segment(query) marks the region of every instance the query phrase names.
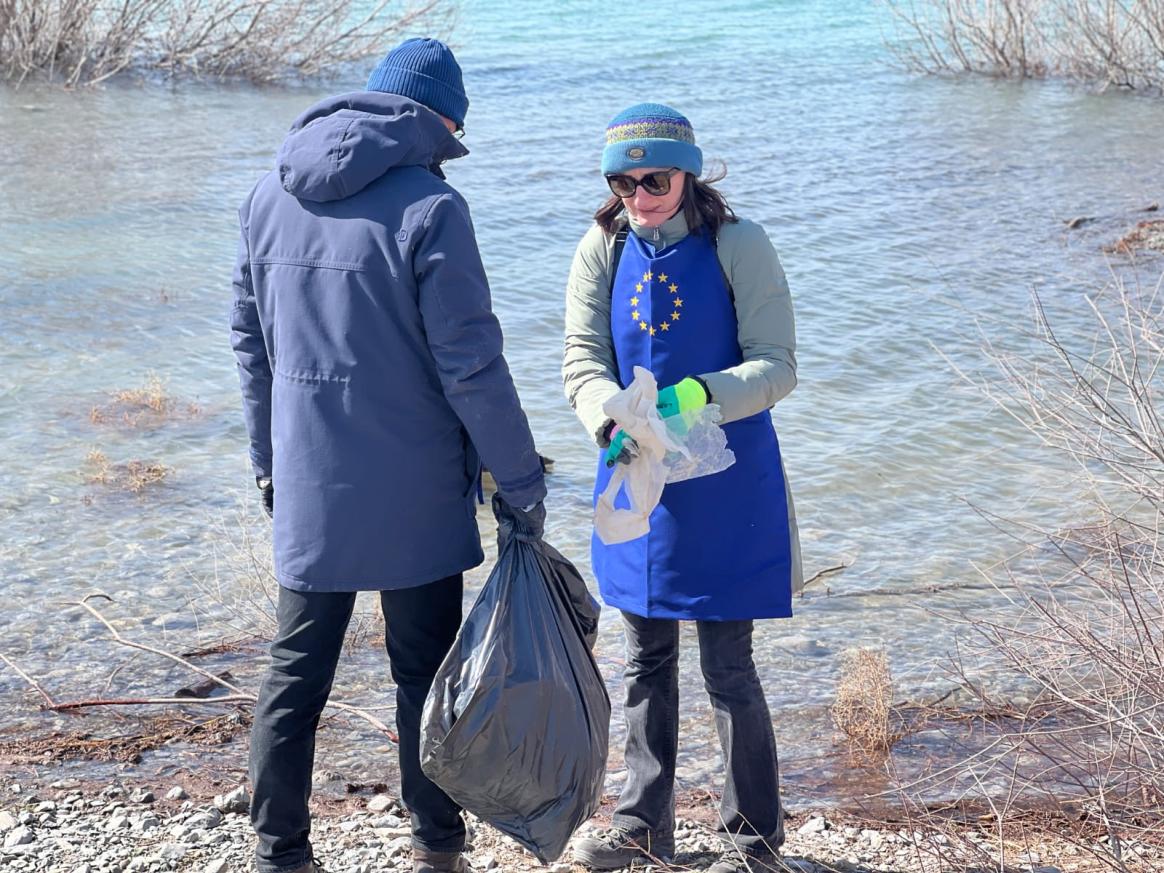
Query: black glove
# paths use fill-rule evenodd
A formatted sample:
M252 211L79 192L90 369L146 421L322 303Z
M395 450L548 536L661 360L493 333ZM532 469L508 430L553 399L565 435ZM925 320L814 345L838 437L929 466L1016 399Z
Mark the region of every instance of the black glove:
M539 540L543 537L546 511L542 501L525 508L514 507L498 494L494 493L492 504L493 511L499 525L499 536L505 528L511 529L512 533L524 539Z
M274 495L273 480L269 477L261 477L256 477L256 484L260 492L262 509L267 517L273 519Z

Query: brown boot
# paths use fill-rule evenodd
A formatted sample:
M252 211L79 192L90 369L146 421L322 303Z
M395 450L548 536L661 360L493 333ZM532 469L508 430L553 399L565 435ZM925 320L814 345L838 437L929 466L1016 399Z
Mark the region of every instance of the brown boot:
M413 848L413 873L474 873L467 860L461 852L437 852L417 847Z

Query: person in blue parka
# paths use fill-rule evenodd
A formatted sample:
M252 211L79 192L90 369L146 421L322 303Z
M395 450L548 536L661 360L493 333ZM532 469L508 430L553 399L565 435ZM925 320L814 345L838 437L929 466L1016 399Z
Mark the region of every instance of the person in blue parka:
M718 474L667 485L645 536L613 546L593 539L592 560L604 602L621 610L626 637L626 781L609 827L577 842L574 858L591 869L610 871L646 857L667 860L674 849L674 790L678 735L678 622L695 621L704 682L712 703L727 773L719 812L726 850L710 871L728 873L773 869L784 835L774 731L752 655L753 620L791 616L792 596L802 579L794 511L770 409L796 384L795 336L790 293L777 255L762 226L736 217L719 191L701 175L703 160L689 120L670 106L646 103L633 106L616 116L607 128L601 166L611 193L576 252L567 288L564 375L567 396L599 448L595 498L605 490L614 464L633 461L634 443L604 411L604 402L631 383L635 366L650 370L661 387L658 407L662 417L695 412L710 402L719 405L735 464Z
M446 181L440 165L468 153L458 140L468 106L460 68L448 47L434 39L412 39L391 50L372 72L365 90L323 100L296 119L278 154L277 166L260 180L240 210L241 239L234 281L232 344L238 360L253 470L273 525L275 570L280 587L272 662L255 708L251 747L252 813L259 873L308 873L314 869L308 810L316 727L330 689L357 591L379 591L396 694L402 798L412 815L414 871L462 873L466 832L459 807L422 773L419 762L419 719L429 687L461 624L462 572L484 561L475 515L482 461L489 466L503 500L535 535L544 523L542 466L502 352L502 340L466 203Z

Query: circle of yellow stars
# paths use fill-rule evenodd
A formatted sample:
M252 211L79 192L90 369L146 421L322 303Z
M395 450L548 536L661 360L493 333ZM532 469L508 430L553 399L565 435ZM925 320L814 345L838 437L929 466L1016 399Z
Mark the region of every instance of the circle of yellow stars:
M642 281L635 284L635 293L630 299L632 310L632 318L639 326L641 331L647 331L652 338L659 332L669 332L673 324L680 320L683 301L678 295L679 287L667 274L661 272L657 274L647 270L642 276ZM657 325L648 322L642 318L639 309L640 294L649 293L649 284L656 279L665 286L672 297L673 310L669 319L665 319Z

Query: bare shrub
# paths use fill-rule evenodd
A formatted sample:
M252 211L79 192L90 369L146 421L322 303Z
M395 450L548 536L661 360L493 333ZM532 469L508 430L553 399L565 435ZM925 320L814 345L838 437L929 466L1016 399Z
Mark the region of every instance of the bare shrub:
M896 32L888 47L908 69L929 73L971 73L1007 78L1038 78L1060 76L1105 87L1158 91L1164 90L1164 5L1157 0L881 0L891 13Z
M1039 794L1084 802L1084 816L1102 825L1107 856L1117 862L1127 839L1158 840L1164 832L1164 524L1164 423L1160 418L1164 378L1164 302L1160 284L1145 290L1117 280L1107 293L1088 300L1097 328L1097 341L1083 352L1059 339L1037 297L1035 338L1045 353L1042 357L991 352L1003 379L983 387L997 403L1052 450L1078 462L1083 495L1079 510L1094 519L1089 526L1063 531L1024 526L1032 545L1008 574L1006 591L1019 610L1019 617L982 616L966 619L984 645L979 654L1001 662L1014 681L1036 690L1041 714L1027 717L997 745L996 754L967 763L980 779L1003 777L1012 795Z
M842 654L841 674L837 684L835 700L830 711L834 724L847 738L852 749L871 756L885 755L902 736L894 711L893 702L894 688L887 657L883 649L850 649Z
M417 0L416 5L398 7L392 0L215 0L0 0L0 78L19 83L33 76L73 86L98 83L123 72L153 70L170 75L183 74L268 82L288 76L314 76L344 62L384 52L396 35L407 28L446 28L451 20L450 0Z
M217 645L270 641L278 630L277 609L279 584L274 569L269 521L259 514L256 507L244 505L239 509L211 520L211 558L194 566L182 566L175 571L180 578L179 590L191 590L187 605L194 614L200 616L199 624L213 629ZM384 643L383 617L378 605L372 611L356 607L345 637L345 649L349 655L361 648Z

